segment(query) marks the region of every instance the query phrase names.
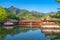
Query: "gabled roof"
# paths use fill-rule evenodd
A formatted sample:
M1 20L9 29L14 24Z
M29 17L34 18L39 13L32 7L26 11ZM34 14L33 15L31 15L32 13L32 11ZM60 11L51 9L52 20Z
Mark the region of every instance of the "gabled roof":
M8 21L13 22L18 22L18 20L14 19L8 19L3 22L6 22Z

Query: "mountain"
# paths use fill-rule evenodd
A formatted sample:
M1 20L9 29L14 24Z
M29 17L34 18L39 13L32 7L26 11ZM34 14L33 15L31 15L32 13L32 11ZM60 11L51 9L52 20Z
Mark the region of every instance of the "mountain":
M20 9L13 6L12 6L8 8L5 8L5 10L9 13L15 14L18 15L23 15L21 16L28 14L37 15L38 16L42 14L43 14L45 13L41 13L36 11L31 11L31 12L27 10L23 9Z
M17 8L13 6L12 6L8 8L5 8L7 12L17 14L20 12L20 9Z
M31 12L25 9L20 9L13 6L12 6L8 8L5 8L5 10L11 15L9 16L13 16L10 18L16 18L16 16L19 18L24 19L24 17L31 16L34 16L36 18L40 18L44 16L49 15L53 17L54 16L55 17L57 13L57 12L44 13L39 12L35 11L31 11ZM58 15L56 16L59 16L60 14ZM28 18L29 18L30 17L28 17Z

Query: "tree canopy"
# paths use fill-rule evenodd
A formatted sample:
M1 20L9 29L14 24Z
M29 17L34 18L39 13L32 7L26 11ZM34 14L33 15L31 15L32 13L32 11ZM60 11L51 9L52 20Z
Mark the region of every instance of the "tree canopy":
M56 0L56 2L60 2L60 0Z
M8 14L7 13L5 9L1 6L0 7L0 22L5 21L3 20L7 19Z

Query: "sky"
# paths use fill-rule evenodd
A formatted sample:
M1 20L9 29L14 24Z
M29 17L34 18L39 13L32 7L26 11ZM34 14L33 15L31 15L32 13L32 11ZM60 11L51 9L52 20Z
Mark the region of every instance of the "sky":
M59 9L60 7L60 3L59 3L54 0L0 0L0 6L2 6L6 8L10 8L8 7L13 6L20 9L25 9L30 11L34 11L46 13L51 12L56 12L58 7Z

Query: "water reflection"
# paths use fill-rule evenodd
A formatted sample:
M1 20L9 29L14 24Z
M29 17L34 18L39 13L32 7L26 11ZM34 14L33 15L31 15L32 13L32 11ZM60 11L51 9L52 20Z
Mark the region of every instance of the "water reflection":
M36 28L27 28L18 27L14 28L10 30L8 30L4 28L0 28L0 40L52 40L59 39L60 37L60 33L52 33L42 32L40 29Z
M50 38L52 40L60 40L60 32L50 32L44 31L46 32L42 32L44 33L46 38Z

